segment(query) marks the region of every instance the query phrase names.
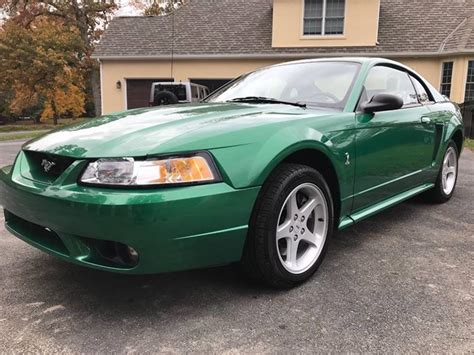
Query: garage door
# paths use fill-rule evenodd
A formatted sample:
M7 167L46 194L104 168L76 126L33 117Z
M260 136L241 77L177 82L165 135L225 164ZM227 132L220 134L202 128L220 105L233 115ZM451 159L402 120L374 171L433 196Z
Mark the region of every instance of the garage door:
M205 86L209 88L210 92L212 92L234 79L191 79L190 81L193 83Z
M175 81L170 78L157 78L155 79L126 79L127 87L127 108L129 109L145 107L149 106L150 95L152 83L157 82L164 82Z

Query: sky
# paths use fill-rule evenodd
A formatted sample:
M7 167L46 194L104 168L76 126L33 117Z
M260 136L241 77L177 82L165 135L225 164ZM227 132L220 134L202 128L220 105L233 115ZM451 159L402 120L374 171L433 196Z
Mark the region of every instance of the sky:
M115 16L136 16L141 15L140 11L135 7L131 5L130 4L130 0L115 0L119 5L119 9L115 14ZM4 16L3 12L0 11L0 25L2 21L4 17ZM152 3L150 2L154 0L140 0L144 3Z
M130 16L139 15L139 13L136 8L132 7L129 3L129 0L118 0L118 1L120 4L120 9L116 12L116 16Z

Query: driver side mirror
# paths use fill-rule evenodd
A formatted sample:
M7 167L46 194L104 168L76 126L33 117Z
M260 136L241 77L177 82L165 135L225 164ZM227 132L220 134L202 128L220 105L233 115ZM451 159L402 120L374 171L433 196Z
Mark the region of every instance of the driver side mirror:
M393 110L400 109L403 105L403 100L399 96L391 94L377 94L372 97L369 101L361 104L362 111L365 113L373 113L383 111Z

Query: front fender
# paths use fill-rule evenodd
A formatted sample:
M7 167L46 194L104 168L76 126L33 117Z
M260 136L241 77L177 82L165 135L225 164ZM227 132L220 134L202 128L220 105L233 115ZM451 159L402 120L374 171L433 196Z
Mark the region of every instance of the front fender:
M353 134L352 130L342 130L324 133L307 126L288 126L276 132L262 141L246 145L212 150L211 152L216 158L224 173L225 177L234 188L242 188L254 186L261 186L275 168L279 164L292 154L301 150L312 149L323 153L331 162L336 172L339 182L350 181L353 177L353 168L345 165L347 152L349 158L354 156ZM352 184L348 183L346 188L341 189L341 197L352 192L351 188Z

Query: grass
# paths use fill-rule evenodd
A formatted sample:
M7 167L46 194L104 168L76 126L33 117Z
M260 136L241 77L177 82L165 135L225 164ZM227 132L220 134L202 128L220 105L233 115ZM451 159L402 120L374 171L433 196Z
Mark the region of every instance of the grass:
M61 119L58 121L58 125L55 126L52 121L48 121L44 123L38 124L34 124L32 120L23 121L19 121L15 123L6 125L0 126L0 134L6 132L32 131L47 130L51 130L59 127L82 122L88 119L86 118L77 118L75 119Z
M37 132L31 131L33 132L15 134L3 135L0 134L0 142L5 141L21 140L26 139L31 139L42 134L43 132Z
M468 149L474 150L474 139L466 139L465 142L465 147L470 148Z

